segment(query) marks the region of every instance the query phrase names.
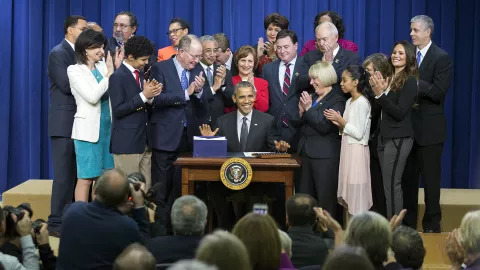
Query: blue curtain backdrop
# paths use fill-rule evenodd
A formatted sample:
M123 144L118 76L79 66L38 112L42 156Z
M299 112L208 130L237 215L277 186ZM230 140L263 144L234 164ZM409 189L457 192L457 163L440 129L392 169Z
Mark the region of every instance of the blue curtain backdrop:
M107 35L111 35L114 16L119 11L130 10L137 16L139 24L137 34L146 36L160 47L170 45L166 33L170 19L177 16L187 19L192 27L191 32L197 35L224 32L230 38L232 50L246 44L253 44L264 34L263 19L270 12L279 12L290 19L290 28L298 33L300 49L306 40L313 39L313 19L318 12L329 9L337 12L342 16L346 26L345 38L356 42L359 46L359 53L362 59L375 52L389 53L395 40L409 39L409 19L415 15L428 14L435 22L434 42L447 51L454 61L454 78L445 103L448 126L448 139L445 144L443 159L442 186L456 188L480 188L480 149L478 144L480 123L479 65L480 31L480 1L469 0L265 0L31 0L0 0L0 32L3 36L0 46L1 69L0 74L0 193L29 179L47 179L52 177L51 155L47 129L47 116L49 100L49 84L47 76L47 62L49 51L63 39L63 19L71 13L86 16L89 21L95 21L103 27Z

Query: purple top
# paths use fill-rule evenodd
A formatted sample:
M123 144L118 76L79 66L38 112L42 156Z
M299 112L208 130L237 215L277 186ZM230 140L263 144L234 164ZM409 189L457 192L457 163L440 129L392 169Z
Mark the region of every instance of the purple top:
M340 46L347 50L349 50L358 53L358 45L352 41L346 40L339 38L337 42ZM303 47L301 53L300 51L300 56L302 56L306 54L307 52L318 49L316 47L316 39L307 41Z
M291 262L287 254L286 253L282 253L280 259L280 265L279 270L295 270L295 268Z

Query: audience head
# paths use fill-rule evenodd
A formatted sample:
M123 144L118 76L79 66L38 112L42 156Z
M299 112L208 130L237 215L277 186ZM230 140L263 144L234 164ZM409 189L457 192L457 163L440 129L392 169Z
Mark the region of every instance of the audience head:
M185 195L175 200L171 212L171 221L173 230L175 235L192 236L198 236L203 235L205 227L207 220L207 208L204 202L196 197L191 195Z
M117 41L122 42L126 42L130 37L136 33L138 26L138 22L136 16L132 12L128 11L120 11L115 17L113 25L113 36Z
M329 45L333 47L334 48L339 45L337 44L338 38L338 31L335 25L329 21L325 21L318 25L315 30L316 41L316 45L322 53L327 51L327 46Z
M272 43L276 42L277 33L281 31L281 30L288 29L289 25L289 23L288 19L284 16L278 13L272 13L268 15L267 15L264 20L264 28L266 31L267 40Z
M386 55L385 55L381 53L374 53L366 58L363 63L363 67L367 73L371 76L373 76L375 71L379 71L385 79L392 76L392 68Z
M254 86L249 82L247 81L242 81L235 85L234 89L234 93L232 96L233 101L236 105L241 114L246 115L247 115L252 111L254 103L256 99L256 95Z
M396 75L392 81L391 90L398 90L402 88L405 82L408 78L408 76L413 76L418 77L418 69L416 59L416 55L414 46L407 41L403 40L395 43L390 57L390 64Z
M192 70L199 62L202 56L203 52L203 48L201 43L199 39L195 35L189 34L182 37L179 43L178 50L178 54L176 57L182 67L188 70Z
M96 180L94 191L95 199L105 205L116 208L124 204L128 198L129 190L129 184L126 176L124 172L119 169L113 169L103 172L102 175Z
M384 217L374 212L368 211L357 215L353 216L348 225L345 234L345 243L352 246L364 248L371 261L375 267L379 267L387 260L388 250L390 248L392 239L389 223Z
M286 253L291 259L292 253L292 240L289 235L285 232L279 229L278 230L279 234L281 243L282 251L282 253Z
M281 244L277 226L272 218L268 215L262 215L253 213L249 213L239 220L233 229L233 232L245 245L249 254L251 265L251 269L256 270L275 270L279 268L281 251Z
M362 247L357 246L341 245L333 250L329 255L326 260L321 270L353 269L358 270L373 270L375 269L368 257L365 251Z
M314 87L316 95L321 96L327 94L331 90L331 86L337 83L337 75L334 68L330 63L323 61L319 61L311 66L309 70L310 84Z
M216 56L216 64L223 65L228 61L232 53L230 47L230 42L229 40L224 33L218 33L213 35L214 39L218 42L218 48Z
M216 56L218 49L218 42L210 35L205 35L199 38L200 42L201 41L203 49L203 53L201 62L208 66L210 66L214 64L216 60Z
M74 15L67 17L64 22L64 27L63 25L65 37L72 43L74 44L79 35L85 30L87 29L87 22L85 17L77 15Z
M411 29L410 35L412 40L412 44L421 49L425 47L431 40L432 35L434 30L434 25L433 21L429 16L425 15L417 15L411 19L411 23L410 27Z
M404 226L400 226L395 229L392 235L392 251L394 252L396 261L404 267L404 268L421 269L424 259L426 252L423 242L421 237L417 231L409 227Z
M297 57L298 43L298 39L296 33L291 30L285 29L278 32L276 37L276 41L275 45L277 54L279 59L284 63L288 63Z
M75 54L77 63L84 64L91 62L95 63L102 60L105 54L104 48L107 41L106 37L100 32L91 29L87 29L80 34L77 39L75 43Z
M314 21L314 28L315 30L320 23L327 21L333 23L336 27L338 31L338 38L344 38L345 27L342 19L339 14L333 11L328 11L328 10L317 14Z
M169 28L167 34L172 44L172 46L177 47L179 46L179 43L182 37L190 33L189 32L190 27L188 23L185 19L179 18L173 18L170 22Z
M313 226L316 222L317 217L313 207L317 207L317 201L311 195L298 193L288 199L286 203L286 209L287 221L288 225L292 227L299 226Z
M150 56L153 52L153 46L150 40L143 36L133 36L125 43L124 48L125 61L135 69L142 70L148 62Z
M247 250L245 246L235 235L222 231L217 231L204 237L201 241L196 251L196 259L210 265L215 265L220 270L250 270L250 264Z
M252 46L246 45L241 47L240 47L235 54L235 58L234 59L235 63L238 67L239 74L244 77L248 76L253 73L253 72L257 65L258 60L256 55L256 51Z
M357 65L350 65L343 71L340 85L343 92L346 93L350 93L357 92L361 94L365 94L365 88L367 84L367 78L365 70L361 66Z
M459 230L459 241L464 250L466 255L472 257L476 256L480 256L480 210L476 210L478 211L474 211L468 212L463 218Z
M200 261L196 260L180 260L168 268L168 270L218 270L218 268L214 266L208 265Z
M156 270L156 262L155 258L144 246L137 243L133 243L126 248L116 259L113 265L113 270L127 270L131 269L144 270Z
M103 28L95 22L88 22L87 25L87 29L91 29L101 33L104 34Z

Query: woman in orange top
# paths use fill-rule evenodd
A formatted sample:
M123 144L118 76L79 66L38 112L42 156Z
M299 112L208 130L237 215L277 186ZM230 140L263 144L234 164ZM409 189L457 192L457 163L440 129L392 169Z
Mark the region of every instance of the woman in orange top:
M170 21L169 29L167 33L172 44L173 45L159 49L158 52L157 61L159 62L170 59L172 56L177 54L178 46L179 42L181 38L189 33L189 29L190 27L187 21L181 18L175 18Z
M247 45L239 48L235 55L234 59L235 63L238 67L239 75L232 77L233 86L242 81L247 81L254 85L256 92L256 99L254 105L254 109L264 112L268 111L269 103L268 83L266 80L254 76L254 70L257 65L258 61L256 55L256 50L252 47ZM236 109L236 107L229 108L225 108L225 112L230 112Z

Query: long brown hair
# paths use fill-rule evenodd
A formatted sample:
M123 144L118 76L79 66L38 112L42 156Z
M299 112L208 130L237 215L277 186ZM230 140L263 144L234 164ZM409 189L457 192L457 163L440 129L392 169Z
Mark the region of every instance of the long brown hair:
M402 40L395 43L392 49L392 53L394 48L398 45L402 45L405 51L406 57L406 64L404 69L397 74L394 75L393 80L391 84L391 88L394 92L400 90L408 79L409 76L414 76L418 79L418 70L415 53L415 47L406 40ZM393 70L395 70L392 63L391 55L390 53L389 62Z

